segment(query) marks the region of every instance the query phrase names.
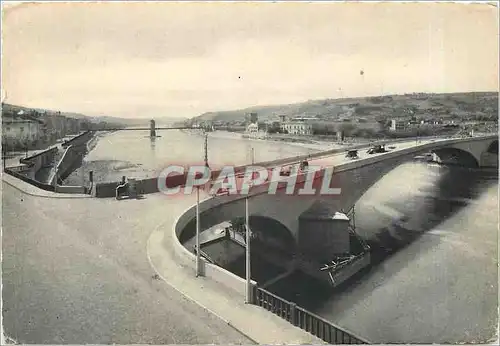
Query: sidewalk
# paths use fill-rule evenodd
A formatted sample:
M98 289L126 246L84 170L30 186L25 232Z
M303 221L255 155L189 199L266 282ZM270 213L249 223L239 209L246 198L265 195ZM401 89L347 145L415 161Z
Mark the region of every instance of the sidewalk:
M245 304L243 296L229 288L204 277L196 277L193 269L182 265L173 254L174 250L165 248L163 244L165 237L171 238L170 232L164 232L165 228L172 227L172 222L166 222L155 230L149 239L147 248L148 258L151 264L160 277L175 289L184 295L220 318L259 344L326 344L322 340L293 325L268 311L255 305ZM173 242L167 242L173 246Z
M322 340L294 326L286 321L262 308L244 303L244 296L214 281L203 277L196 278L193 269L182 264L178 258L174 258L173 248L166 249L163 245L163 238L165 234L171 239L172 235L170 231L177 216L195 202L195 195L187 196L179 200L170 200L159 194L152 194L146 200L149 212L159 217L162 221L161 225L155 229L148 240L146 249L149 262L162 279L173 288L191 300L239 331L247 337L259 344L325 344ZM42 190L25 182L6 174L2 173L3 182L29 195L45 198L68 199L93 198L88 195L64 195ZM168 213L160 213L166 209L170 209ZM137 205L130 200L130 206ZM88 199L88 203L92 203L92 199ZM147 206L141 206L137 211ZM158 221L150 220L152 224ZM173 244L170 240L169 244Z
M3 168L1 173L2 181L7 184L26 194L33 196L45 198L69 199L82 198L93 198L89 195L83 194L67 194L57 193L40 189L28 183L3 172Z

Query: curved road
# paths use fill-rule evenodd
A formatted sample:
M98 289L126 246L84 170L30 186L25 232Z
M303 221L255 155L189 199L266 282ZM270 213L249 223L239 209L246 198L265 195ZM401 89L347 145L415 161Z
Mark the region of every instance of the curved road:
M2 186L3 198L2 214L3 232L2 246L3 316L3 326L5 334L19 343L56 344L211 344L216 343L249 344L253 342L173 289L164 282L156 279L146 256L146 242L152 231L162 220L165 210L175 208L175 201L169 201L161 194L147 196L144 200L127 203L97 199L61 199L34 197L21 192L4 182Z

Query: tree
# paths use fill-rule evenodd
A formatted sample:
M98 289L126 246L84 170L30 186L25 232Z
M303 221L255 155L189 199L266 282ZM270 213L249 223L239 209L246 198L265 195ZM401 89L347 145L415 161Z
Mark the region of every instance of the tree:
M352 132L353 132L356 127L356 126L350 123L344 123L339 126L339 130L344 131L344 132L346 136L350 136Z

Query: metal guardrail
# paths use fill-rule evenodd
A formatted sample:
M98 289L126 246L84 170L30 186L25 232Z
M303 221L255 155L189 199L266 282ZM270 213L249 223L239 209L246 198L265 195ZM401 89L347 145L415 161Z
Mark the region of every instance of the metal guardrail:
M202 250L200 245L200 256L202 257L208 262L212 264L216 264L214 260L206 253ZM198 253L197 252L197 249L195 244L193 247L194 254Z
M288 301L260 287L255 287L254 296L254 304L259 306L277 315L291 323L330 344L371 344L366 340L357 336L350 332L346 331L323 318L308 311L298 306L294 303Z

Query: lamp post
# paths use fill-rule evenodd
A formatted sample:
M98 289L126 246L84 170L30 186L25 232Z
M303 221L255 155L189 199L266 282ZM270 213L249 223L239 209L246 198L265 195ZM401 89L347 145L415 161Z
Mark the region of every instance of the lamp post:
M209 134L205 133L204 144L204 156L205 166L208 167L209 167L208 162L208 135Z
M6 142L2 143L2 153L3 169L7 168L6 167L6 155L7 151L6 147L6 143L4 143Z
M201 271L201 263L200 228L200 214L199 210L200 196L199 198L200 190L199 184L196 188L196 218L196 246L195 244L196 252L196 277L203 275ZM205 167L209 169L208 158L208 135L205 131L204 144L204 157Z
M199 202L199 187L198 185L196 191L197 196L196 211L196 277L201 276L201 266L200 245L200 223Z
M249 216L248 195L245 199L245 217L246 239L246 296L245 303L250 304L252 303L252 293L251 280L250 245L250 231L249 220Z
M417 125L417 132L416 141L416 145L418 145L419 140L420 124L419 122Z

